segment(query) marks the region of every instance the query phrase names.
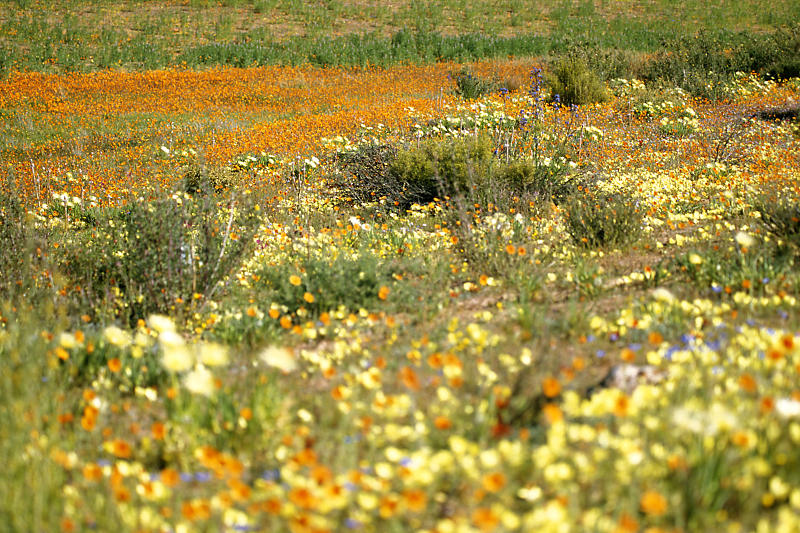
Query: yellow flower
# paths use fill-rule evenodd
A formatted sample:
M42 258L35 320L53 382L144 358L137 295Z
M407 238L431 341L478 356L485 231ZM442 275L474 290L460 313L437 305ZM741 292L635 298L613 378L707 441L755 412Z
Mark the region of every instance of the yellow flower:
M292 275L289 279L290 284L294 286L299 286L302 282L301 278L300 277L296 275Z

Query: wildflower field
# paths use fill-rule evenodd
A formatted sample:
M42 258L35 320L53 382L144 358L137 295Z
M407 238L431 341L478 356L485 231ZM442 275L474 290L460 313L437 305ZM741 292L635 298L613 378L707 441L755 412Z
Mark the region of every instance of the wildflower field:
M800 532L800 7L797 2L684 3L691 24L667 13L670 2L562 2L518 14L503 2L393 2L388 10L374 3L328 2L324 10L296 2L230 2L53 4L19 1L0 16L0 453L0 532L111 531L166 532L268 531L587 532ZM161 22L142 26L153 9Z

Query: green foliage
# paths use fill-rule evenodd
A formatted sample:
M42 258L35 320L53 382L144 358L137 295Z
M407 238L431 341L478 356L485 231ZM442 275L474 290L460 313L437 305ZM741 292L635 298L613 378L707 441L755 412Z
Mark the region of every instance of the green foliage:
M477 76L467 67L463 67L460 72L456 73L454 77L455 81L455 94L460 97L468 100L482 97L497 89L498 84L494 81Z
M323 312L335 310L341 306L349 310L373 309L380 303L379 291L382 286L390 286L392 282L391 274L397 272L390 264L386 264L367 249L351 253L341 253L331 257L320 254L315 254L301 258L299 265L285 264L274 266L267 266L257 271L263 285L267 290L265 297L285 308L291 313L296 313L298 309L305 308L312 316L317 317ZM296 286L289 283L290 276L300 272L301 284ZM313 296L313 302L309 302L304 299L306 291Z
M761 214L761 222L766 231L782 242L792 247L800 253L800 201L796 198L784 196L778 196L774 193L760 196L754 202L754 206Z
M724 84L732 80L736 72L754 72L764 76L784 79L800 75L800 22L789 26L775 29L768 35L756 34L752 32L702 31L692 36L673 37L664 44L664 49L645 65L643 75L647 80L657 80L678 86L697 96L719 99L725 97Z
M608 97L606 89L601 79L594 71L590 70L585 60L575 56L568 56L558 60L554 66L552 73L548 78L552 93L552 98L558 95L562 104L569 105L575 104L579 105L606 101Z
M332 176L330 180L333 187L346 197L358 203L373 202L384 198L391 203L403 201L407 203L407 198L413 198L425 191L408 191L408 184L404 184L391 173L391 165L397 156L398 148L391 144L375 144L371 143L359 146L356 150L337 153L336 159L345 174Z
M33 216L28 214L24 205L17 195L0 190L0 240L3 250L0 254L0 301L7 299L13 301L22 298L30 302L33 298L32 292L48 284L48 280L42 279L47 261L47 250L45 234L35 228Z
M675 262L679 270L685 273L691 281L701 288L711 288L718 293L726 287L738 290L742 288L762 295L769 285L776 286L781 278L793 268L792 256L787 249L759 241L752 248L743 248L735 243L731 237L731 245L715 250L697 250L678 257Z
M0 336L0 433L0 451L5 459L0 479L0 517L7 531L29 531L35 523L38 530L60 530L59 521L64 502L62 489L66 479L65 471L49 459L40 446L49 439L58 439L54 421L57 408L56 388L47 382L55 374L47 368L46 342L39 334L37 325L12 321L8 327L4 327ZM50 424L44 421L50 416Z
M638 202L620 194L610 194L593 193L583 190L568 197L563 205L566 228L572 240L577 246L585 248L616 247L628 245L636 241L641 236L643 221L643 213L638 206Z
M131 321L156 313L167 313L196 298L207 298L215 292L217 285L236 267L247 250L259 220L246 196L234 197L221 201L219 197L210 196L197 198L176 196L171 198L148 202L132 202L125 207L99 214L96 224L79 233L66 251L62 267L72 282L72 289L79 301L96 309L111 308L116 316Z
M182 187L185 192L191 195L198 193L216 193L228 190L241 182L241 174L233 168L226 167L216 168L218 167L210 168L200 163L194 162L182 168Z
M494 162L493 149L490 137L483 136L476 138L455 139L449 142L433 139L424 141L417 147L399 153L390 169L400 180L416 190L424 191L417 201L428 201L436 197L450 196L468 193L473 191L481 197L490 192L484 188L489 182Z
M515 193L523 195L525 200L533 201L537 203L552 201L558 204L575 191L576 187L584 183L583 178L576 174L571 173L566 162L552 161L548 164L538 161L526 159L520 159L500 166L496 172L497 180L502 186L506 187Z

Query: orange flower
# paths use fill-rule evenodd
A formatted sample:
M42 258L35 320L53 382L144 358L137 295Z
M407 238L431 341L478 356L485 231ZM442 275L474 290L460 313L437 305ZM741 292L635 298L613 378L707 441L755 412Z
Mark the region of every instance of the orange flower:
M180 481L180 477L178 472L174 469L170 468L166 468L161 471L160 475L160 479L163 484L168 487L174 487L178 485Z
M103 476L102 469L98 464L90 463L85 465L82 471L83 475L86 480L94 482L99 481Z
M322 465L318 465L313 468L310 474L311 479L315 481L316 484L322 486L331 483L333 480L333 474L331 470L327 467Z
M288 495L290 501L299 508L309 509L315 507L316 500L311 492L305 488L292 488Z
M399 377L404 386L412 390L417 390L420 388L420 384L419 379L415 371L410 367L407 366L402 368L399 372Z
M517 251L516 247L512 244L508 244L505 248L506 253L510 255L514 255Z
M386 286L381 286L378 292L378 296L380 300L385 300L387 299L390 292L390 289Z
M622 361L630 363L634 361L635 359L635 352L629 348L625 347L622 351L620 357Z
M500 518L491 508L482 507L475 510L472 515L472 521L478 529L484 532L488 532L493 530L500 524Z
M653 331L649 333L648 338L650 344L657 345L662 343L664 339L662 335L658 332Z
M112 373L118 373L122 368L122 363L120 359L118 358L113 358L108 361L108 366Z
M240 415L243 419L247 421L251 420L253 416L253 412L251 408L247 407L245 407L240 410Z
M121 439L115 439L109 443L110 453L117 457L124 459L130 458L132 454L132 449L129 443Z
M625 394L621 393L614 403L613 412L616 416L621 417L627 416L630 400Z
M561 386L558 380L552 377L548 377L543 380L542 387L544 395L549 398L553 398L559 395L561 391Z
M303 296L303 299L308 303L312 303L315 301L315 297L309 292L305 292Z
M660 516L666 513L667 509L667 499L657 491L649 490L642 494L640 501L640 506L643 512L652 516Z
M447 417L443 416L437 416L434 420L434 425L437 429L442 430L446 430L451 428L452 424L451 420Z
M280 324L283 329L290 329L292 325L291 317L287 316L283 316L280 320Z
M402 497L403 495L403 500L407 509L413 512L421 512L426 508L427 502L426 494L422 490L416 489L411 489L403 491Z
M563 420L563 414L561 410L557 405L552 403L547 403L543 408L543 412L546 419L548 423L553 424L559 422Z
M623 513L619 520L618 526L617 533L635 533L639 531L639 523L632 517L628 513Z
M488 492L493 493L498 491L502 489L506 484L506 478L504 474L500 472L485 474L482 479L482 485L484 489Z
M756 391L757 387L756 381L752 375L746 373L741 375L739 379L739 386L745 391L749 393L753 393Z
M773 411L775 403L773 398L769 397L763 397L760 403L760 410L763 414L767 414Z
M154 422L151 427L151 433L154 439L159 440L163 440L166 435L166 427L164 423L160 422Z

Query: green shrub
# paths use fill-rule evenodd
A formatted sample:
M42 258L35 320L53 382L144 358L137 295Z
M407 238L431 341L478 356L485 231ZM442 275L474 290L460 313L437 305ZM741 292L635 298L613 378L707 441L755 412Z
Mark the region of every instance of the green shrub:
M542 163L526 159L520 159L501 166L496 171L497 181L503 186L514 193L523 196L527 200L536 203L552 201L558 204L575 191L576 187L583 183L583 178L571 173L565 161L561 163L552 161L546 165Z
M766 231L776 238L797 250L800 251L800 202L797 198L785 197L774 194L764 194L756 199L753 206L761 213L761 222Z
M516 159L506 163L495 157L493 144L488 136L457 139L429 139L416 146L401 150L392 145L365 145L354 151L338 154L337 158L346 174L331 179L337 194L355 202L373 202L381 200L406 210L413 203L428 203L435 198L454 197L467 203L485 205L490 202L498 206L515 198L540 205L551 200L557 204L585 180L571 172L566 159L557 153L551 158L533 160L529 159Z
M465 99L476 99L486 95L495 90L499 86L496 82L477 76L467 67L463 67L461 71L454 75L455 83L455 94Z
M483 187L489 180L495 162L492 141L487 135L476 138L455 139L450 141L443 141L439 139L431 139L423 142L417 147L399 153L391 167L391 172L412 191L418 191L418 201L426 202L436 197L459 195L476 192L480 195L486 192Z
M32 215L28 215L26 208L17 195L0 191L0 241L2 248L0 255L0 300L15 300L19 297L31 300L31 292L42 285L41 273L45 270L46 256L48 247L44 244L46 240L41 232L34 228Z
M593 248L628 245L636 241L642 233L643 214L638 207L638 202L619 194L610 195L604 194L595 194L582 190L567 198L563 205L567 232L578 247Z
M548 81L552 91L552 99L557 95L565 106L575 104L579 105L606 101L608 96L605 86L598 75L590 69L584 59L574 56L568 56L558 60L553 69Z
M683 36L664 43L664 49L643 67L643 78L652 81L660 81L680 87L696 96L717 99L727 97L723 86L732 80L736 72L754 72L764 76L782 79L800 76L800 22L787 27L776 29L768 35L746 32L713 32L704 31L692 36Z
M148 202L131 202L124 207L99 214L96 224L79 234L65 252L62 268L72 281L72 291L78 294L79 304L115 310L116 316L133 322L154 313L168 313L182 303L210 297L218 285L240 262L260 221L247 196L222 202L216 196L194 197L176 195L170 198Z
M242 181L241 173L234 168L225 167L215 168L210 168L205 165L194 162L180 169L182 176L182 188L187 194L208 193L214 193L229 190Z
M391 166L397 156L398 150L396 146L389 144L365 144L352 151L337 152L336 159L345 174L331 177L331 184L340 193L352 201L360 203L372 202L383 199L393 202L406 201L405 197L414 197L418 192L407 190L407 185L398 180L391 172Z

